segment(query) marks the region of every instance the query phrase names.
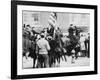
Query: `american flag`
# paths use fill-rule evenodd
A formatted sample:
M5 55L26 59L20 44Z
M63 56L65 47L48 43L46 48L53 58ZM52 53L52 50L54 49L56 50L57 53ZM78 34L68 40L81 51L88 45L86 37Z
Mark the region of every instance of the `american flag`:
M57 29L57 25L56 25L57 24L57 13L56 12L51 12L50 15L48 22L50 27L51 26L54 27L54 34L55 34L55 30ZM54 35L54 36L56 36Z

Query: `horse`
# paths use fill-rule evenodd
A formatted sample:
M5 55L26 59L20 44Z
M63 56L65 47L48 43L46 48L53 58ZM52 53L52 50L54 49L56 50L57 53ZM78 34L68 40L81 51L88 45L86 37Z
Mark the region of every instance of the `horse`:
M56 30L55 34L55 38L53 39L56 41L55 52L55 56L56 54L55 61L56 59L59 65L60 63L60 58L62 57L63 53L63 48L61 42L61 36L62 34L60 30Z
M51 49L50 50L49 52L48 50L49 60L49 67L53 67L51 66L55 65L56 61L56 51L55 51L57 44L56 40L55 40L51 38L52 39L48 39L49 44Z
M74 63L74 58L78 59L76 58L78 58L77 54L79 53L77 52L80 52L79 37L79 36L75 34L74 36L74 32L69 32L69 35L66 37L70 40L68 41L67 42L66 46L67 54L68 56L72 56L72 63Z

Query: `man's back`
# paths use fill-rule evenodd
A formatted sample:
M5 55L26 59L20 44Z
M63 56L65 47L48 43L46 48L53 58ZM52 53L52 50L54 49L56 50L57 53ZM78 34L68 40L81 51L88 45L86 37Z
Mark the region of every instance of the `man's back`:
M39 48L39 54L47 54L48 52L49 49L50 51L50 47L48 41L43 38L41 39L37 42L37 44Z

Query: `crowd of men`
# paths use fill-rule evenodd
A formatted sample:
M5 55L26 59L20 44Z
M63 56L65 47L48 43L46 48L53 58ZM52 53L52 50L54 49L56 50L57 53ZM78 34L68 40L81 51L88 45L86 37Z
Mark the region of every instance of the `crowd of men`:
M56 29L52 26L49 28L45 28L40 32L36 32L34 29L34 27L32 27L29 25L24 25L23 28L23 57L25 57L27 59L28 57L32 57L33 59L33 68L45 68L54 66L56 63L59 64L60 64L60 60L62 59L66 61L67 62L66 56L71 56L72 58L71 63L75 63L75 59L76 61L79 56L85 57L89 57L90 56L89 51L89 40L90 42L89 35L87 38L86 36L82 34L80 36L80 30L78 30L78 28L72 24L71 24L68 30L68 35L66 36L63 35L62 31L59 27Z

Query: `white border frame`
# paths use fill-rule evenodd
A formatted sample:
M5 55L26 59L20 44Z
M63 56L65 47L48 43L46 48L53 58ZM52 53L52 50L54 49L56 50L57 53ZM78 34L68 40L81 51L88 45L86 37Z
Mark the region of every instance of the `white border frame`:
M38 6L31 6L17 5L17 37L18 35L17 42L17 50L18 48L17 55L17 75L25 75L36 74L40 74L55 73L70 72L74 72L89 71L94 71L94 11L93 9L89 9L73 8L64 8L54 7ZM79 67L80 66L76 67L65 67L61 68L63 67L59 68L46 68L42 69L44 68L40 69L22 69L22 10L26 10L39 11L50 11L63 12L67 12L82 13L89 13L90 15L90 42L91 46L90 51L91 55L90 53L90 66L85 66L81 67L83 66Z

